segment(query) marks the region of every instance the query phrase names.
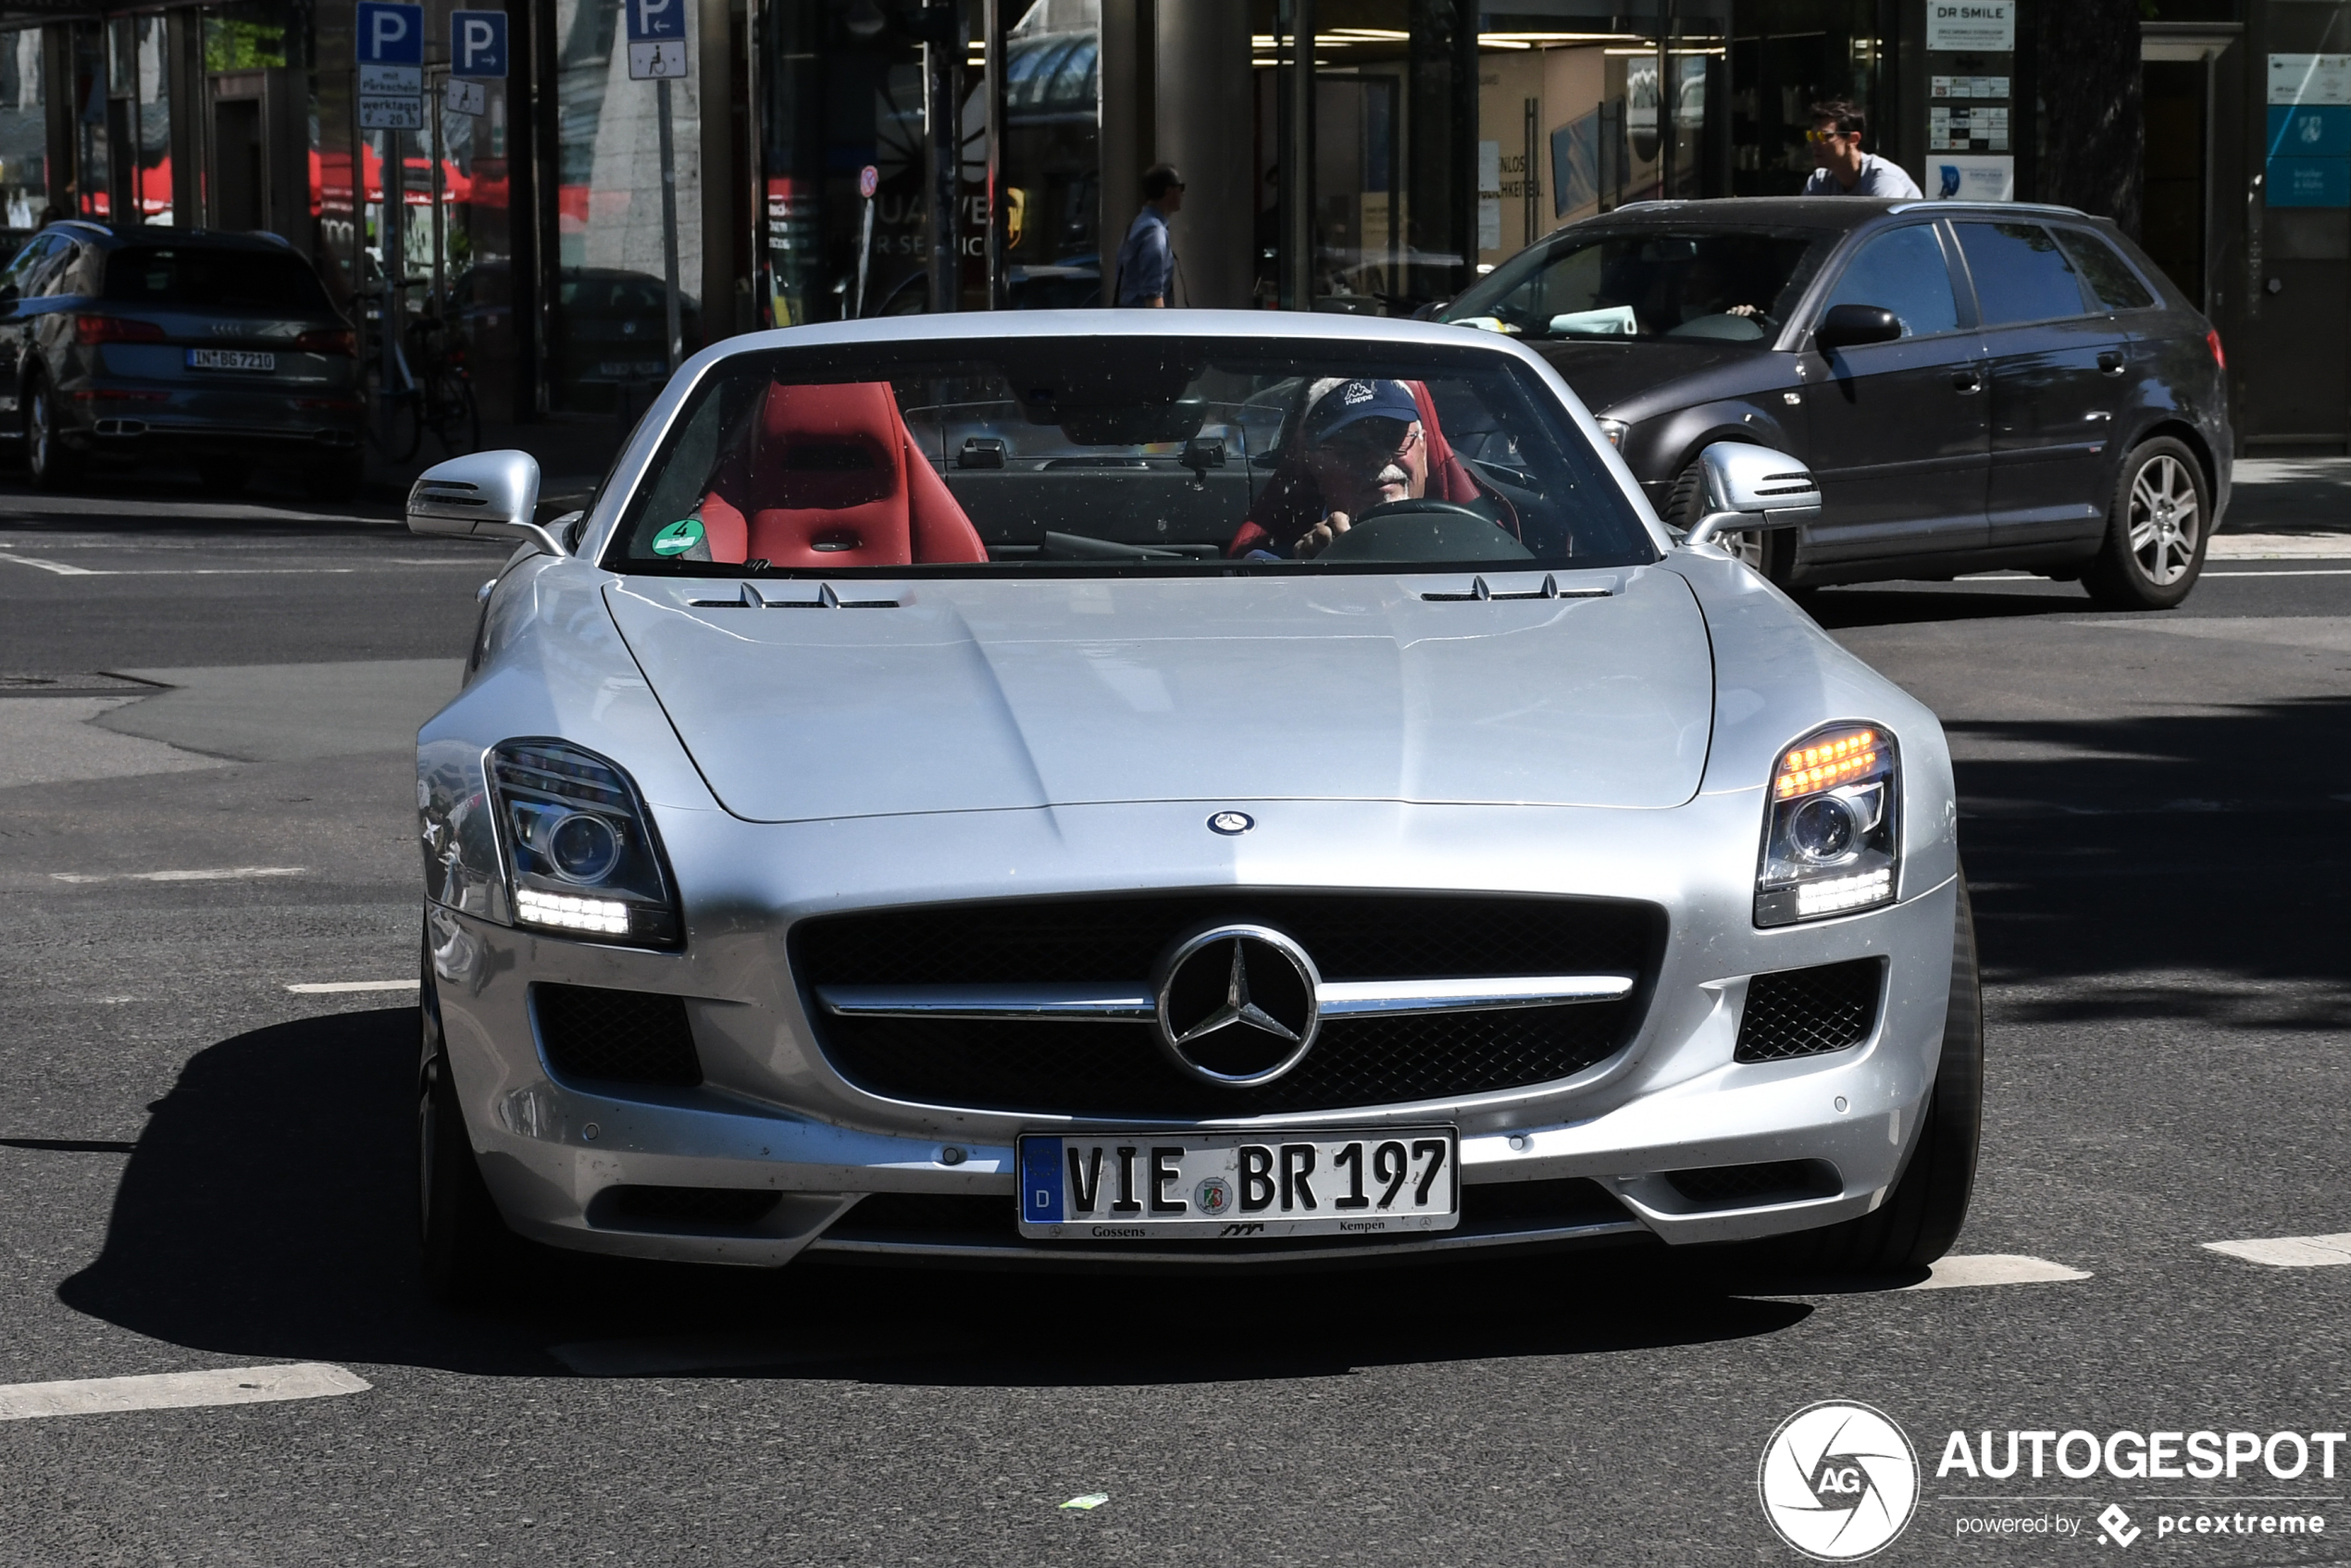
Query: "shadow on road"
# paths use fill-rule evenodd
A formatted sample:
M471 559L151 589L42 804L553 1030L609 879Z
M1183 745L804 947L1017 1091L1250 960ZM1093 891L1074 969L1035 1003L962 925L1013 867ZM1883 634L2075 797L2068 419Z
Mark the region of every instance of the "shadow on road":
M2343 961L2339 887L2351 863L2351 697L2239 704L2204 714L2125 716L2094 722L1981 723L1951 727L1981 750L2012 747L2017 757L1959 764L1962 848L1972 875L1987 971L1996 981L2064 987L2062 994L2029 1004L2036 1015L2069 1018L2200 1018L2255 1028L2351 1027L2351 982ZM2206 977L2193 989L2166 979L2188 971Z
M1212 1280L806 1266L774 1272L621 1263L533 1249L527 1281L497 1312L460 1314L436 1309L422 1297L415 1267L410 1099L417 1024L414 1009L387 1009L283 1024L228 1039L195 1055L154 1114L125 1169L101 1255L59 1288L66 1305L156 1339L244 1357L431 1366L479 1375L561 1375L551 1345L753 1334L761 1348L741 1357L760 1375L899 1383L1039 1385L1246 1380L1338 1375L1365 1364L1595 1353L1775 1334L1809 1315L1802 1303L1748 1299L1662 1275L1644 1254L1598 1253L1451 1268ZM1283 1335L1248 1325L1287 1318L1314 1323L1312 1334ZM719 1370L704 1349L695 1371Z
M1912 584L1827 589L1808 596L1803 607L1826 630L2060 615L2079 616L2104 613L2075 585L2016 579L2013 585Z

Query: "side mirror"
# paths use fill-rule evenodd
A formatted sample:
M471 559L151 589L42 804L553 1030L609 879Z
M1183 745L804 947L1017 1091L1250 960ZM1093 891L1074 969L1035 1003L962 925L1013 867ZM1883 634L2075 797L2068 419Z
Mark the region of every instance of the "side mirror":
M527 452L509 450L473 454L429 467L413 485L406 504L406 519L412 532L446 537L506 539L533 544L540 553L559 556L568 554L553 532L534 521L541 479L539 462Z
M1898 340L1903 332L1901 322L1892 311L1877 306L1844 303L1829 307L1814 332L1815 346L1824 355L1842 348Z
M1818 517L1821 508L1821 491L1805 464L1776 451L1752 443L1722 442L1706 446L1699 457L1704 487L1705 512L1685 536L1685 545L1702 544L1722 532L1798 527Z

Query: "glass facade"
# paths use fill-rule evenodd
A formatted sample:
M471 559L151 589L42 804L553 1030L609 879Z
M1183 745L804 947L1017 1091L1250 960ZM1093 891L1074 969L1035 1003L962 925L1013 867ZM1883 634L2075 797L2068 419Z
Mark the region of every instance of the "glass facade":
M48 201L49 174L43 30L36 27L0 33L0 228L19 234L36 229Z

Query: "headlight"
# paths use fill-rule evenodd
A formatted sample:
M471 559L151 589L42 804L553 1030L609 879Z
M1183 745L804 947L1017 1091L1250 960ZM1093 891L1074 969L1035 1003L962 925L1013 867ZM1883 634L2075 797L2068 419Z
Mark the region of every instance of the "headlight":
M626 774L606 760L566 743L537 740L508 741L491 750L491 767L500 835L510 859L515 922L583 937L649 946L675 946L682 930L661 852L645 808Z
M1894 901L1898 890L1898 767L1894 740L1879 727L1848 724L1828 727L1787 748L1774 767L1754 906L1755 925L1769 927L1855 912Z
M1621 451L1629 427L1623 421L1604 417L1596 419L1596 423L1611 446Z

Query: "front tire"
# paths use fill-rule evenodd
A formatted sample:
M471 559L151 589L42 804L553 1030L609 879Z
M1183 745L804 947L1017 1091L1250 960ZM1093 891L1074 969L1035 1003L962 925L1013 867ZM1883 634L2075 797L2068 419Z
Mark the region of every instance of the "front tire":
M80 479L82 467L78 455L69 451L61 441L58 408L53 382L44 375L36 375L25 400L24 448L29 475L35 489L55 492L69 487Z
M2176 438L2159 437L2142 443L2125 457L2109 506L2107 534L2099 552L2084 570L2082 579L2093 601L2116 611L2173 608L2186 598L2200 574L2209 541L2210 503L2203 468L2191 449Z
M444 1306L462 1306L486 1300L509 1281L516 1242L494 1207L468 1137L439 1026L437 997L428 952L425 961L422 996L422 1042L417 1106L418 1204L422 1278L429 1296Z
M1894 1274L1925 1268L1946 1254L1956 1241L1967 1217L1978 1160L1983 1095L1983 1019L1979 966L1970 896L1963 876L1959 884L1949 998L1941 1055L1927 1109L1906 1167L1884 1202L1872 1213L1816 1231L1796 1234L1765 1245L1771 1262L1797 1272L1865 1276Z

